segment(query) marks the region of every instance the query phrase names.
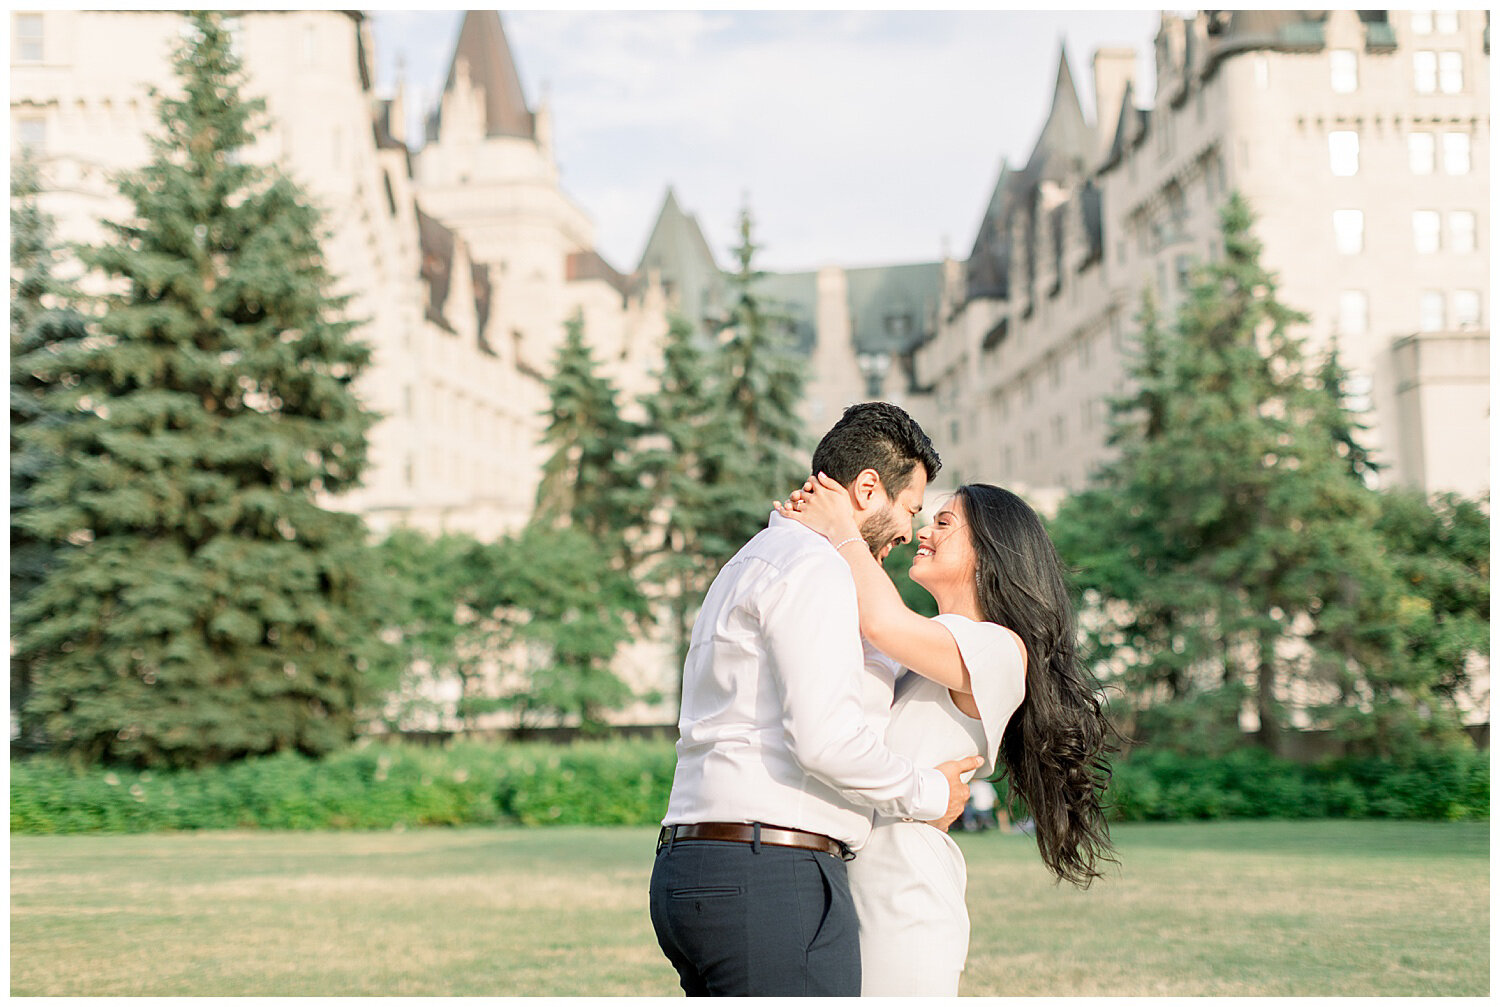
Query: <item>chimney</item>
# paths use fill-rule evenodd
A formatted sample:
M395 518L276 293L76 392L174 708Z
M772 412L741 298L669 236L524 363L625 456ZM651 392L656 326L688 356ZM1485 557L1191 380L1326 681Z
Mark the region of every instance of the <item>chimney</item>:
M1098 137L1096 156L1103 157L1113 144L1115 131L1119 121L1120 106L1127 84L1133 84L1137 54L1129 47L1106 47L1096 50L1093 60L1096 130Z

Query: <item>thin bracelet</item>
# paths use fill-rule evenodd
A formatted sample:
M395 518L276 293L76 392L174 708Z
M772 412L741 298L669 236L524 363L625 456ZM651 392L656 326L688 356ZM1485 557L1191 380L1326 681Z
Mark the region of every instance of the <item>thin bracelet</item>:
M855 536L850 538L846 539L835 545L835 550L838 551L844 546L853 542L863 541L862 536Z

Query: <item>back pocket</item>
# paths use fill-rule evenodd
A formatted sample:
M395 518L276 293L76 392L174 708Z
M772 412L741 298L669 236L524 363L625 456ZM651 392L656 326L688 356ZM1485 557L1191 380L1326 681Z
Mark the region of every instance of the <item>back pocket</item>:
M743 894L743 888L739 886L708 886L704 887L688 888L673 890L670 894L670 898L677 900L682 900L704 898L731 897Z

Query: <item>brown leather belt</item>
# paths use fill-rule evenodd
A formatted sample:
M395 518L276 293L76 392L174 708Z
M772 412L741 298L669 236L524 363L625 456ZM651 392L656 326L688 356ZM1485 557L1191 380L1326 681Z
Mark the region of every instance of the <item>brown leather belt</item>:
M827 853L846 861L854 859L855 855L846 845L825 835L763 824L708 822L663 827L659 835L657 850L672 843L697 840L716 840L789 847Z

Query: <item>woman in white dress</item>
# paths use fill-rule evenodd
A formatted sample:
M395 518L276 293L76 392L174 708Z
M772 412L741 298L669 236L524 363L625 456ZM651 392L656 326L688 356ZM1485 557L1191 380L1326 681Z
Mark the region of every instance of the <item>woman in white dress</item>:
M1112 850L1099 796L1109 777L1109 729L1096 695L1096 683L1076 659L1073 618L1059 560L1037 515L1012 492L982 484L965 485L939 509L931 525L921 530L910 576L936 599L940 613L931 620L907 608L879 562L862 543L846 491L822 474L776 508L836 542L855 579L868 665L894 680L894 699L886 743L921 766L980 754L982 778L1004 770L1010 800L1020 799L1035 822L1039 853L1056 877L1087 888ZM956 995L968 948L969 922L965 904L966 866L960 849L948 834L925 823L876 816L871 838L848 868L859 921L863 995Z

